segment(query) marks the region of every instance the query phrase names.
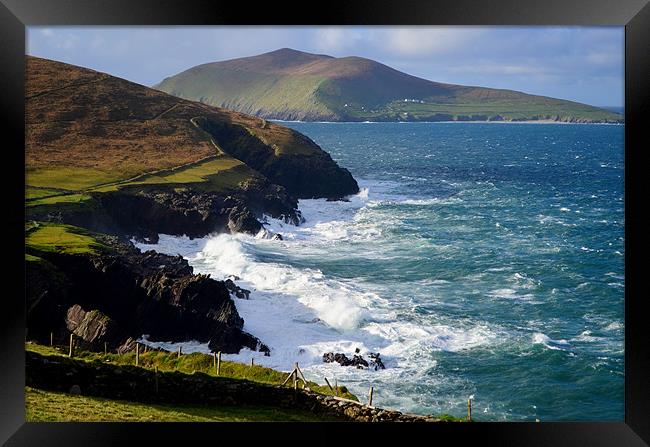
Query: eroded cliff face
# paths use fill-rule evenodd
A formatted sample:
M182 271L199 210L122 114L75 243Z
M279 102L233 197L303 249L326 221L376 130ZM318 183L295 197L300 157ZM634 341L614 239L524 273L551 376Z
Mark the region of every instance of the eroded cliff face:
M29 220L64 223L122 237L157 242L159 234L186 235L192 238L205 236L211 233L238 232L254 235L262 231L261 216L268 215L294 225L299 225L303 218L297 208L297 200L289 195L283 187L258 179L253 179L242 184L242 193L235 195L224 195L187 189L172 190L166 189L129 190L92 194L92 199L80 206L40 206L27 209Z
M200 121L201 127L210 134L222 150L245 163L262 174L272 182L285 188L288 193L297 198L320 198L337 199L359 192L358 184L347 169L339 167L329 154L321 149L308 137L292 130L264 121L261 126L245 126L240 116L232 114L240 119L230 121L207 119Z
M236 354L242 347L269 352L268 348L258 339L242 330L244 322L238 313L230 293L224 282L215 280L206 275L195 275L186 260L150 251L142 253L135 248L119 242L113 238L104 237L102 242L111 247L111 251L94 254L37 253L42 260L27 262L27 328L29 338L49 342L50 331L61 341L71 331L87 349L103 350L105 341L111 349L117 349L129 340L148 334L151 341L197 341L209 344L210 349Z

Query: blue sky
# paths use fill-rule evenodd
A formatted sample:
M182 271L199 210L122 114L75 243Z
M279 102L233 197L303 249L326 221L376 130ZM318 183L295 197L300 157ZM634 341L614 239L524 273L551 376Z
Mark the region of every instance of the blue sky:
M27 34L27 54L66 62L102 71L146 85L153 85L166 77L202 63L254 55L286 47L338 57L354 55L370 58L410 74L440 82L510 89L602 106L624 106L624 27L435 27L249 27L229 26L225 27L29 27Z

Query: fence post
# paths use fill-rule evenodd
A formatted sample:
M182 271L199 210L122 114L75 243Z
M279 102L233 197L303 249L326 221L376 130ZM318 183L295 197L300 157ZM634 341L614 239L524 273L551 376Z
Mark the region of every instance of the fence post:
M50 345L52 348L53 344L53 334L54 333L50 332Z
M468 414L467 418L468 422L471 422L471 398L469 399L468 400L467 406L468 410Z
M295 367L296 371L303 383L303 387L304 389L307 385L307 381L304 375L299 367L299 365L296 361Z
M157 395L159 390L158 379L158 368L159 367L155 366L155 391Z
M372 406L373 394L374 389L373 386L371 386L369 392L369 401L368 406Z
M335 395L338 396L338 381L335 377Z
M217 376L221 375L220 374L221 358L221 351L219 351L217 355Z
M178 351L178 358L180 358L182 354L182 346L179 346Z
M70 334L69 345L69 357L73 357L73 333Z
M334 391L333 387L331 385L326 377L325 378L326 383L331 391Z
M135 366L139 366L139 343L136 342L135 362Z
M254 365L254 359L252 356L251 359L250 366L253 367Z
M104 354L106 357L107 353L107 342L104 342Z
M213 352L213 367L216 373L217 364L216 357L216 352Z

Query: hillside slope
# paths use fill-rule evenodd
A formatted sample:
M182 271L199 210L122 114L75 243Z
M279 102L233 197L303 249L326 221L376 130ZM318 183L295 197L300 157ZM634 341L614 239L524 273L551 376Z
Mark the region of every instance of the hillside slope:
M296 199L318 197L337 198L358 192L358 185L347 170L341 168L311 140L298 132L254 117L181 99L110 75L50 60L28 57L26 85L26 194L28 218L47 221L54 214L65 222L97 230L155 237L160 232L200 236L216 230L257 232L261 227L256 217L266 214L296 223L300 221Z
M311 54L285 48L261 55L200 65L165 79L153 87L173 95L266 118L290 120L371 121L526 120L549 120L573 122L622 122L622 116L613 112L574 102L527 94L515 91L437 83L409 75L372 60L359 57L334 58L330 56Z

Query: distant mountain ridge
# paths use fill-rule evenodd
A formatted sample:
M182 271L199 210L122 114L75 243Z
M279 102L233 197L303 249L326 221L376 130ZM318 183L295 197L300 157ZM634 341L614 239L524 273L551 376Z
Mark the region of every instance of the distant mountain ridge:
M544 120L568 122L623 122L623 116L611 111L575 102L507 90L439 83L407 74L370 59L354 56L338 58L285 48L255 56L202 64L165 79L153 87L173 95L270 119L316 121L507 121Z

